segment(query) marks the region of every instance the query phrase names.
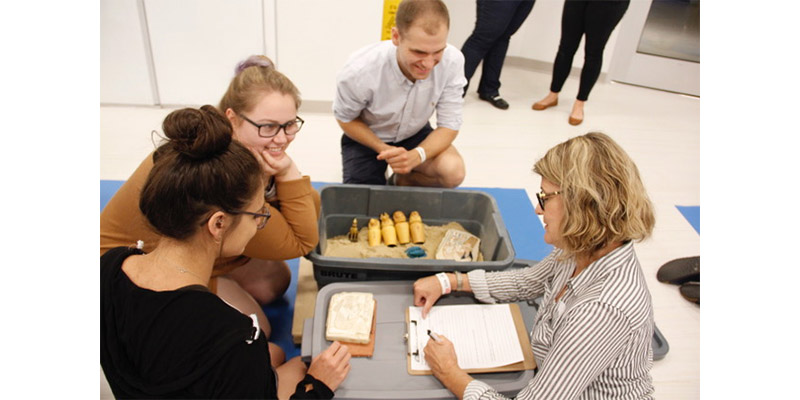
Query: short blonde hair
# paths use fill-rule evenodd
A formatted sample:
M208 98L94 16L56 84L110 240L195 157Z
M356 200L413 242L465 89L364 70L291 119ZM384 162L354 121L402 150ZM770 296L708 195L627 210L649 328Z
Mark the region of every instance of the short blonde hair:
M564 255L569 256L583 254L589 255L613 242L645 239L651 234L655 221L652 205L641 180L638 169L626 152L612 139L603 133L592 132L568 140L550 149L534 166L533 171L559 186L565 210L561 227L564 244Z
M221 99L218 109L223 113L229 108L238 113L251 111L264 93L277 92L284 95L290 95L294 100L296 108L300 108L301 100L299 91L290 79L275 69L273 62L268 57L261 55L254 55L239 63L235 70L236 75L231 81L226 92Z

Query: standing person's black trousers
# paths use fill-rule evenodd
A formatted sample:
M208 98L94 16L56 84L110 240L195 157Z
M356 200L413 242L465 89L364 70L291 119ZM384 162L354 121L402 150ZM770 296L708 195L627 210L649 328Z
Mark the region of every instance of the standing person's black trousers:
M589 95L600 74L602 65L604 48L612 32L627 10L630 0L613 0L609 1L589 0L566 0L563 7L560 44L554 64L550 90L556 93L560 92L571 69L574 55L578 48L582 35L586 35L584 65L581 72L580 85L577 100L587 101Z
M461 50L465 58L465 76L468 83L476 70L479 63L483 61L482 75L478 88L478 93L485 97L493 97L499 95L500 76L511 36L518 30L533 8L534 0L477 0L477 7L475 27L471 35L465 42Z

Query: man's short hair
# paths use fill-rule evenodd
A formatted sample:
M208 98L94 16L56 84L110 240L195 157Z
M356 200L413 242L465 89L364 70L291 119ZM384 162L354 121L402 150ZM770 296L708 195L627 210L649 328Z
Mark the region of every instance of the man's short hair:
M398 30L401 34L406 32L415 22L420 23L425 32L429 34L435 34L438 30L441 23L444 23L447 29L449 29L449 13L447 8L443 1L439 0L402 0L398 8L395 18L395 23Z

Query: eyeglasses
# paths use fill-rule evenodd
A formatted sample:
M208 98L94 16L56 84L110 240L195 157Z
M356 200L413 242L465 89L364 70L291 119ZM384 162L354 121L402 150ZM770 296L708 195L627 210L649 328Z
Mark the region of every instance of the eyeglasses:
M539 204L543 212L545 208L545 203L548 198L562 193L561 191L557 191L549 193L545 193L543 190L542 192L536 193L536 196Z
M251 215L255 217L258 223L257 227L258 231L264 227L271 216L267 204L264 204L258 213L246 211L235 210L227 211L228 213L233 214L242 214Z
M258 124L248 118L240 113L238 115L254 126L258 128L258 136L265 138L275 137L282 128L286 136L293 136L299 132L305 121L299 117L294 120L281 124L272 123Z

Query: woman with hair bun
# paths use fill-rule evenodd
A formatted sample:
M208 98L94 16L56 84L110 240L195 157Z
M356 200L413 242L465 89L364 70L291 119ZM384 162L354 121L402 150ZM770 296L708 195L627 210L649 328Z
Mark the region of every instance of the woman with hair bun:
M234 140L230 122L211 105L199 109L180 109L169 114L162 125L167 141L153 153L153 164L142 186L137 208L160 238L158 246L150 251L124 246L111 249L102 256L100 273L101 313L100 341L101 365L116 398L329 398L348 373L350 356L347 347L335 342L313 360L307 370L299 357L273 368L266 334L262 331L256 314L245 315L208 290L216 260L239 256L255 234L269 228L270 212L264 196L265 184L262 167L251 150Z
M552 253L538 263L527 268L496 272L475 270L458 277L451 273L445 274L455 290L472 292L479 301L490 303L542 299L530 337L537 370L533 378L523 390L515 395L515 399L652 399L654 390L650 373L652 358L653 313L651 298L632 243L649 237L655 224L652 206L635 164L620 146L604 133L590 133L571 139L552 148L534 166L534 171L542 177L536 213L542 216L545 230L544 241L554 246ZM472 378L459 367L452 342L440 334L441 340L429 340L423 351L434 375L459 399L501 399L506 398L484 382ZM422 307L424 317L444 291L436 276L416 280L414 287L414 304Z
M218 109L232 124L231 137L252 151L258 161L262 179L267 183L264 193L271 218L266 229L260 230L246 245L243 255L219 258L211 275L209 289L247 315L254 312L258 317L264 332L268 338L272 330L261 307L284 295L290 283L291 273L285 261L308 254L317 244L319 239L317 225L320 208L319 195L313 188L309 177L301 175L297 166L285 151L303 126L303 120L296 114L301 101L298 89L286 76L276 70L270 60L263 56L252 56L236 65L235 75L220 102ZM141 239L145 253L157 248L162 236L148 225L143 215L136 206L144 180L153 166L153 155L147 157L108 203L101 214L101 255L113 247L132 245ZM271 343L274 361L279 362L284 358L282 350Z

